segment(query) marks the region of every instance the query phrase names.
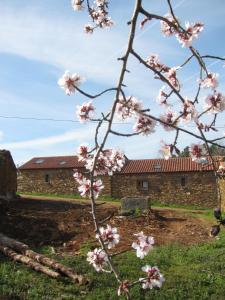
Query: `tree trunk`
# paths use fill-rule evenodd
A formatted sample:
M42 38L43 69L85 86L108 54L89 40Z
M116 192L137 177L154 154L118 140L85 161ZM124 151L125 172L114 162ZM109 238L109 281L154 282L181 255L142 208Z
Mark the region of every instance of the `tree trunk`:
M59 278L60 276L60 274L56 272L49 269L49 268L42 265L28 257L17 253L18 252L15 252L9 248L5 246L0 245L0 251L8 257L12 259L13 261L20 262L27 265L36 271L41 272L53 278Z
M30 258L40 263L49 267L72 279L73 282L80 284L86 284L89 282L86 278L79 274L73 271L72 269L65 266L60 263L56 262L55 260L33 251L29 249L29 246L25 244L8 237L0 233L0 245L11 248L21 253L25 256Z

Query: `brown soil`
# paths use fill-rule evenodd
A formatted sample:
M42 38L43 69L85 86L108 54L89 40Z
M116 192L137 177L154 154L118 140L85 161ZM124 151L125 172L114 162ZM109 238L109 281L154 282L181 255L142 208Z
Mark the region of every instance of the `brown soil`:
M34 247L49 245L56 247L61 251L70 253L79 252L80 247L86 242L91 241L94 247L96 242L94 236L92 217L90 213L91 208L89 202L53 200L38 199L19 199L4 208L0 206L0 232L26 243ZM157 245L172 243L176 242L187 245L205 242L212 239L209 237L210 223L202 218L196 218L191 215L190 211L169 209L153 209L149 216L129 217L120 218L119 213L119 205L106 203L97 206L97 214L100 221L113 213L114 215L107 223L118 228L121 237L121 241L116 250L119 251L128 249L134 239L133 234L143 230L146 235L152 235L155 239Z

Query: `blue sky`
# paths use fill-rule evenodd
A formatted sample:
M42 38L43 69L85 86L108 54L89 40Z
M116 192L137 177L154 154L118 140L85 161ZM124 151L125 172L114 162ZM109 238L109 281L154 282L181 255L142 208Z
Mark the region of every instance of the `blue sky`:
M76 106L88 99L78 94L68 97L57 87L57 81L66 69L77 73L86 78L82 88L93 94L109 87L113 87L117 81L121 64L117 59L122 53L125 48L129 28L126 24L130 17L132 12L134 1L130 0L123 1L113 0L110 6L110 14L116 24L111 30L98 30L91 37L83 32L83 25L89 21L85 12L75 12L71 9L70 0L48 0L42 1L28 0L0 0L0 105L1 109L0 116L15 116L29 118L76 120L75 112ZM0 147L10 150L16 163L22 163L35 156L73 155L78 145L84 142L93 143L94 124L87 124L83 125L77 122L54 122L4 118L0 117ZM176 13L181 21L201 21L205 24L205 28L200 37L193 45L203 54L212 54L225 56L225 49L223 40L225 28L225 0L198 0L173 0ZM183 50L175 38L165 38L160 33L158 22L153 21L146 24L144 30L138 29L135 42L135 48L145 57L152 53L158 53L162 61L170 66L178 66L187 56L189 51ZM132 95L144 101L146 107L150 107L152 112L159 114L161 110L155 102L158 91L162 84L153 78L152 74L144 69L132 58L129 63L130 74L126 76L127 90L127 95ZM123 149L129 158L149 158L158 156L159 143L163 138L167 143L172 142L174 133L166 134L158 127L156 133L147 137L135 137L128 139L117 137L111 137L107 145ZM190 97L194 95L197 72L196 63L193 62L188 68L179 73L184 90L183 94ZM150 1L145 0L143 6L155 13L164 14L168 11L166 0ZM225 71L222 63L208 61L210 71L220 73L220 91L224 93ZM108 110L115 95L111 93L96 100L97 111ZM194 141L184 134L180 142L181 148ZM218 122L220 132L224 132L224 115L220 115ZM132 128L132 124L124 124L120 126L125 133Z

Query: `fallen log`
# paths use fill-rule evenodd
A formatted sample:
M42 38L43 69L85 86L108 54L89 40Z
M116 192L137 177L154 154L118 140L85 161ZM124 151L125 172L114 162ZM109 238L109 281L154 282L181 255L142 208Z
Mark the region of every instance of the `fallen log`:
M2 234L0 234L0 245L11 248L21 253L25 256L30 258L46 266L51 267L51 268L65 276L69 277L74 283L83 284L87 284L89 281L82 275L77 273L72 269L67 267L60 263L59 263L53 259L49 258L30 249L28 245L8 237Z
M61 275L57 272L50 269L49 268L42 265L28 257L18 253L5 246L0 245L0 251L5 255L13 260L13 261L20 262L27 265L36 271L41 272L53 278L59 278L60 276Z

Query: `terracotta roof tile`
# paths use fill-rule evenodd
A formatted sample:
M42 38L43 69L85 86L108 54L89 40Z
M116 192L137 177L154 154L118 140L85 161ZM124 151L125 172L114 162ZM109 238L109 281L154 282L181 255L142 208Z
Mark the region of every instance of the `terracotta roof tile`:
M147 173L170 172L179 172L202 171L212 171L213 169L212 165L203 165L193 162L191 158L187 157L183 157L181 158L172 158L168 160L162 159L152 159L132 160L128 160L120 173L121 174L130 174ZM34 169L68 169L84 168L84 163L79 161L78 160L77 156L59 156L57 157L37 157L33 158L29 161L20 167L19 166L19 170Z
M19 170L34 169L57 169L80 168L84 167L84 163L79 161L78 160L77 156L60 156L56 157L37 157L33 158L26 163L19 167Z
M133 160L129 160L120 173L123 174L130 174L147 173L170 172L178 172L201 171L212 171L213 169L212 165L203 165L193 162L191 158L187 157L183 157L181 158L172 158L168 160L162 159L153 159Z

